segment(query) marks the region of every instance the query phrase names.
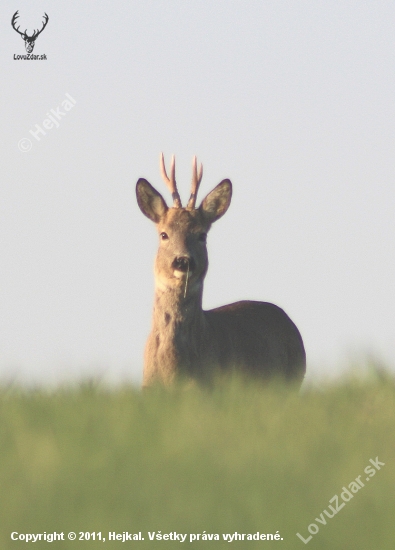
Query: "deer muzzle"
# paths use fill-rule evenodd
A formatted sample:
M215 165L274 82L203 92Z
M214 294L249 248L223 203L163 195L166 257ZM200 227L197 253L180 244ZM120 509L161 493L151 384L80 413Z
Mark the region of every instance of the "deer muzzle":
M192 258L185 256L181 256L175 258L172 263L172 268L176 271L183 273L191 272L195 269L196 265L195 260Z

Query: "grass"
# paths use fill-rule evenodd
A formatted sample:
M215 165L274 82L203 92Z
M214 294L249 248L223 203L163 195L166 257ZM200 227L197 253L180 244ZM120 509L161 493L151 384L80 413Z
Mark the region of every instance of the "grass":
M231 542L232 547L253 549L271 546L293 550L307 547L295 534L309 537L308 526L315 523L320 530L308 543L308 549L332 550L349 548L387 550L395 548L395 379L379 372L375 377L350 379L318 389L308 389L300 394L277 384L264 388L260 384L233 379L210 390L196 389L166 391L157 387L145 393L128 386L112 389L93 383L83 383L75 387L62 387L52 391L3 388L0 393L0 549L25 548L26 542L10 540L10 533L77 532L101 532L106 541L71 541L51 542L54 548L118 548L121 543L108 541L108 532L142 533L145 542L124 543L142 548L172 548L180 542L149 542L148 532L188 533L185 544L190 548L223 548L230 544L222 539L222 533L279 533L283 540ZM360 475L365 486L324 526L315 520L329 505L329 500ZM189 543L189 534L218 533L221 541ZM364 470L376 456L384 464L367 483ZM34 543L36 548L48 547L46 541Z

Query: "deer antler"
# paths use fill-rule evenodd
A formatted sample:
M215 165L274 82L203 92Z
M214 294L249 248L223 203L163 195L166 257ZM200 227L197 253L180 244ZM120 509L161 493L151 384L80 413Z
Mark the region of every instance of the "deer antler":
M20 26L19 25L17 29L15 25L19 16L18 9L13 16L11 22L12 26L16 32L18 32L22 37L27 35L26 34L27 29L26 28L25 33L23 33L20 31L19 30Z
M191 210L195 208L196 199L198 190L202 179L203 171L203 164L200 165L199 174L197 168L197 159L194 155L192 162L192 175L191 194L187 206L187 210Z
M31 38L36 39L41 32L43 31L47 24L49 19L48 15L45 12L44 14L44 22L42 27L41 30L34 30L33 34Z
M165 166L164 157L163 153L161 153L160 158L160 168L162 177L170 191L172 195L173 201L173 208L182 208L181 200L177 188L175 177L175 159L174 155L172 156L170 172L170 179L167 175Z

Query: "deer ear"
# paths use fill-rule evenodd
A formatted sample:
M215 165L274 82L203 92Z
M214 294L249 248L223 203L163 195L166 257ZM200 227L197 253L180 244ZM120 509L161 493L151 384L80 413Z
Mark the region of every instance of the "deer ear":
M143 178L140 178L136 185L136 194L139 207L145 216L152 220L154 223L158 223L163 215L167 212L168 208L165 201L160 193L156 191L154 187L149 182Z
M230 205L232 194L232 185L230 179L224 179L204 198L199 208L205 218L211 223L217 220L224 215Z

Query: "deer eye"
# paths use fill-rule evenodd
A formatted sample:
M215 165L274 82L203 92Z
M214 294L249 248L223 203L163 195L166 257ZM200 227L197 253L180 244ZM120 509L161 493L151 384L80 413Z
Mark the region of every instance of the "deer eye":
M199 241L205 243L206 243L207 239L207 233L200 233L199 237Z
M161 240L168 240L169 238L167 234L168 233L163 232L161 233L160 234Z

